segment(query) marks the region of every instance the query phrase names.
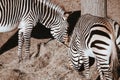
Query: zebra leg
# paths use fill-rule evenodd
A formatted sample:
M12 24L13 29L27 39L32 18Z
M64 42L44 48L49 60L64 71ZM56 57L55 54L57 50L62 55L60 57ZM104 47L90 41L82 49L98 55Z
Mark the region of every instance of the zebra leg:
M25 59L30 59L30 40L32 28L26 28L25 32L24 33L24 38L25 50Z
M111 69L108 63L106 66L106 69L103 70L104 75L106 79L107 80L112 80L112 74Z
M97 58L96 60L97 70L98 70L100 77L101 80L104 80L103 74L100 66L102 65L98 64L101 62L97 61Z
M18 53L19 63L22 59L22 52L23 40L23 33L20 29L18 32Z
M84 52L83 54L83 58L85 71L85 75L87 79L88 80L92 79L91 78L90 75L89 62L89 58Z
M101 80L112 80L112 76L111 69L109 65L108 61L105 61L103 62L97 59L96 61L97 63L97 68L100 75ZM103 75L104 75L104 76L103 77Z

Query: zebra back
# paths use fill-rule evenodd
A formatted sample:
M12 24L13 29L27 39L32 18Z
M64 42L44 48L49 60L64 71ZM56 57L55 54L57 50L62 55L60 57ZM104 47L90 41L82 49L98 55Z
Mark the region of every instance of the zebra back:
M74 31L73 34L76 33L76 35L83 36L85 37L76 37L79 38L81 42L79 43L83 46L82 47L87 49L87 46L91 47L89 46L91 45L88 45L90 41L90 37L91 38L93 34L97 34L102 35L103 34L107 37L109 38L110 36L105 33L106 31L110 33L109 34L113 35L111 34L114 33L113 28L107 19L103 18L104 17L99 17L93 16L89 14L88 14L81 16L81 17L78 21L77 23ZM101 26L101 27L97 27L97 26ZM102 27L102 31L100 28ZM97 30L94 30L95 29ZM93 31L95 32L92 32ZM101 31L103 32L100 32ZM85 44L87 45L84 45Z

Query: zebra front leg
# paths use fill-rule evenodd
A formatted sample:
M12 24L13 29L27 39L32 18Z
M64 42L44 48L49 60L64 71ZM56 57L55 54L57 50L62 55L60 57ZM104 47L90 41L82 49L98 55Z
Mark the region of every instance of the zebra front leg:
M23 38L24 40L23 35L23 33L20 29L18 32L18 54L19 62L23 61L22 60L22 53L23 41L24 41Z
M30 59L30 40L32 28L27 28L25 31L24 35L24 39L25 49L25 60Z

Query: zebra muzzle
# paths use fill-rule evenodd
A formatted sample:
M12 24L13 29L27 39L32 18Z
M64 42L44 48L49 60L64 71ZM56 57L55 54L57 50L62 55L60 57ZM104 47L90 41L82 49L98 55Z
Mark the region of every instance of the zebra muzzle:
M63 44L68 47L69 47L69 37L67 36L64 40Z

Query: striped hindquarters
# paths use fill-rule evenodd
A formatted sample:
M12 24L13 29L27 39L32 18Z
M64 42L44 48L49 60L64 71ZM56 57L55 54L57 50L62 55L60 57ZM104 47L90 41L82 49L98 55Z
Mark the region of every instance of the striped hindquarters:
M117 25L113 23L115 22L113 21L112 21L110 22L108 18L98 17L87 14L82 16L81 17L76 25L75 29L74 30L71 38L70 45L69 54L74 67L78 69L80 69L82 63L86 64L84 66L87 71L89 71L88 68L89 68L88 64L89 64L88 58L85 58L85 56L88 57L86 56L94 57L97 63L97 68L101 79L107 79L112 80L112 75L111 68L109 64L111 62L110 59L113 59L113 63L117 57L116 46L116 42L119 47L119 29L120 29L119 27L113 28ZM114 57L110 55L112 55L113 53ZM117 36L117 37L115 36L116 34ZM85 72L88 73L90 72ZM112 22L112 24L110 23ZM115 32L117 33L114 33ZM116 52L113 52L114 51Z

